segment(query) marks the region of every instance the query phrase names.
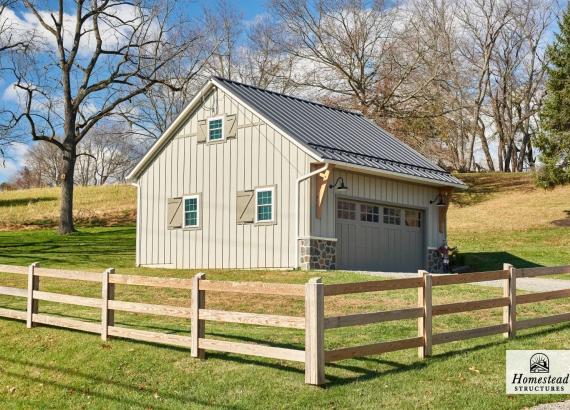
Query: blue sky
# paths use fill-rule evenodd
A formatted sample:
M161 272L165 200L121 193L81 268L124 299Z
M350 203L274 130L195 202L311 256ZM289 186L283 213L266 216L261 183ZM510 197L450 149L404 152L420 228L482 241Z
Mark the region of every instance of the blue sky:
M7 152L7 157L3 168L0 162L0 183L9 180L18 170L23 164L29 144L17 144L12 149ZM228 0L228 3L243 13L243 17L246 22L254 20L259 15L267 12L268 4L270 0L248 0L244 1ZM7 77L3 79L0 75L0 105L8 103L12 104L15 103L14 96L7 87L11 82ZM178 0L180 4L187 5L189 14L196 13L192 10L199 10L206 6L211 7L216 0ZM47 0L46 3L50 5L56 4L54 0ZM565 7L568 0L561 0L561 5ZM21 10L17 10L21 15ZM10 99L10 94L12 94L12 99Z
M0 161L0 183L7 181L15 175L25 160L26 153L29 146L28 144L17 144L6 152L7 156L3 167ZM247 21L254 20L257 15L264 13L268 4L267 0L254 0L240 1L230 0L228 3L243 13L243 18ZM11 103L15 102L10 97L11 91L6 87L12 82L7 78L0 77L0 104ZM196 0L198 1L180 0L188 4L188 12L192 14L192 9L201 9L206 6L210 6L214 3L210 0ZM22 9L16 9L16 13L21 16Z

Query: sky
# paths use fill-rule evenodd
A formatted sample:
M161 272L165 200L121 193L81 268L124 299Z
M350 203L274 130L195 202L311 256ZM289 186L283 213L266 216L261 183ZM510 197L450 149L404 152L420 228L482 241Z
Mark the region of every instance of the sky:
M10 180L23 165L30 143L18 143L4 153L7 155L3 164L0 160L0 183ZM229 4L234 7L242 13L246 24L249 21L254 21L256 17L265 13L268 7L269 0L227 0ZM6 78L3 79L0 71L0 105L18 103L17 96L10 87L10 79ZM179 4L188 4L188 13L193 14L192 10L199 10L206 6L211 6L214 0L179 0ZM33 18L26 21L22 9L19 9L14 11L18 18L28 24L34 24ZM55 0L45 0L46 7L55 5ZM564 8L567 0L562 0L561 3Z
M6 157L3 163L0 160L0 183L10 180L18 171L22 167L26 157L26 154L30 145L29 143L16 143L5 152ZM246 22L255 20L257 16L265 12L267 4L267 0L250 0L244 1L228 0L229 3L243 14L243 17ZM0 72L0 106L7 103L11 104L16 103L17 97L12 88L8 87L11 82L6 78L3 79ZM211 5L213 0L197 0L195 1L185 0L180 1L187 3L189 7L199 10L204 6ZM22 11L24 10L15 10L15 16L25 23L26 19ZM50 0L45 4L50 5ZM27 23L31 22L28 19Z

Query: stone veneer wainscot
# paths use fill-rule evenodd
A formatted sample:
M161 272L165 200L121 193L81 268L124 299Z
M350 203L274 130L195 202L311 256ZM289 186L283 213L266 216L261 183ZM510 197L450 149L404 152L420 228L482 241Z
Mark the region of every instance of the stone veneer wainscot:
M310 270L315 269L332 270L336 269L336 249L337 241L335 240L310 238L304 238L299 241L300 250L299 255L300 258L299 265L302 270Z

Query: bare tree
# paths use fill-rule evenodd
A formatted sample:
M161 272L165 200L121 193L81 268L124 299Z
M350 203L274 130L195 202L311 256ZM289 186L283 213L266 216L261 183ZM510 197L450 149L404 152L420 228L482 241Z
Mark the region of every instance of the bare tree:
M15 0L0 0L0 53L17 48L23 48L28 46L31 39L23 37L16 26L15 28L14 22L6 16L11 12L11 8L18 2Z
M62 157L62 153L55 145L42 142L39 142L32 147L28 152L24 167L33 175L37 185L41 187L46 186L57 186L61 179Z
M272 4L276 14L280 15L285 38L284 48L299 59L298 70L294 77L299 84L315 88L326 94L335 96L339 104L356 108L388 127L390 118L407 117L423 114L423 102L426 97L427 85L434 80L437 73L424 71L423 61L429 50L429 44L418 35L410 21L404 18L405 13L397 8L386 7L382 1L339 0L299 1L274 0Z
M11 126L31 135L33 140L51 143L60 149L63 155L59 233L74 232L73 213L73 195L74 173L78 152L78 145L96 125L117 118L129 102L160 85L176 90L181 87L176 80L167 77L169 64L201 39L200 34L194 30L189 37L176 37L174 28L182 24L193 24L182 20L173 1L147 2L140 0L75 0L73 8L61 0L53 11L41 10L35 0L23 0L24 6L34 17L44 36L44 47L36 52L14 57L11 72L16 80L15 87L22 100L22 109L13 112Z
M268 15L262 15L250 24L245 45L239 54L236 70L240 81L263 88L285 93L295 92L297 88L292 78L296 65L296 60L295 56L284 51L281 46L283 34L278 26Z
M217 46L207 64L207 72L229 79L236 79L238 61L239 57L239 41L244 32L243 14L229 3L227 0L218 0L215 8L206 11L206 16L205 21L208 28L210 37L217 40Z
M90 138L84 140L79 144L78 149L79 153L76 165L76 183L83 185L103 185L107 183L120 182L125 182L126 175L134 166L139 158L136 148L138 141L130 135L129 131L119 126L101 127L96 128Z
M490 116L492 117L498 139L497 154L500 171L522 171L525 163L532 167L534 163L532 148L532 138L537 121L536 116L540 108L544 92L544 82L547 64L544 53L545 47L545 38L556 14L556 5L552 2L547 2L532 0L519 0L517 4L517 13L501 34L492 56L489 80Z

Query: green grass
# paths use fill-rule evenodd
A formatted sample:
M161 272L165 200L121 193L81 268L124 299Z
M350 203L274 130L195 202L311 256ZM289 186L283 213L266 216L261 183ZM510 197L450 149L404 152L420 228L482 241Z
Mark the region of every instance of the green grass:
M563 400L566 396L506 396L504 383L505 349L569 349L570 325L560 325L519 332L519 338L507 341L498 336L434 346L434 357L418 361L415 349L326 365L327 387L319 388L304 385L303 365L289 362L211 352L205 361L192 360L188 350L117 339L102 344L97 335L45 327L27 330L23 323L0 318L0 408L225 408L229 409L262 408L483 408L518 409L546 402ZM449 245L458 246L473 270L494 270L507 262L519 267L570 264L569 186L550 191L537 190L527 175L461 175L471 186L469 190L456 196L449 212ZM133 226L87 227L132 224L134 204L132 187L116 187L79 189L77 198L80 232L62 238L52 230L12 230L53 226L57 219L57 190L34 190L0 193L0 231L0 264L26 265L38 261L43 266L100 271L114 266L118 273L189 278L197 271L135 268L135 230ZM303 331L208 322L207 337L295 348L304 347ZM416 322L410 320L326 331L326 347L330 349L416 336ZM415 307L416 292L409 290L331 297L326 300L326 315ZM302 316L302 299L209 293L207 300L208 308ZM313 276L323 276L325 283L367 280L362 276L347 272L206 271L209 279L303 283ZM189 306L189 291L117 286L116 298L123 300ZM502 319L500 308L439 317L433 321L436 333L499 323ZM180 334L189 334L189 322L179 319L116 312L117 325ZM437 287L433 296L435 304L499 297L501 289L470 286ZM95 284L42 278L41 290L98 297L101 289ZM517 313L521 319L570 311L570 299L520 306ZM40 312L98 321L100 313L95 309L40 302ZM0 274L0 286L27 286L24 276ZM0 307L25 309L25 300L0 296Z
M129 185L106 185L104 186L77 186L74 190L74 219L79 226L116 226L131 225L135 223L136 207L136 188ZM60 188L34 188L30 189L0 192L0 230L33 229L38 229L58 226Z
M570 228L537 228L521 231L472 233L468 235L461 233L449 232L449 240L450 246L458 246L461 253L465 255L465 262L476 271L501 269L504 263L510 263L519 268L541 266L554 266L570 264Z
M188 350L117 339L102 343L98 336L62 329L39 327L29 330L20 322L0 319L0 402L3 408L202 408L444 408L521 408L545 402L562 400L565 396L506 396L504 383L505 349L563 349L569 347L570 326L553 326L522 332L516 340L505 341L499 336L435 346L433 358L419 360L414 349L360 359L342 361L326 367L327 387L320 388L304 385L303 365L290 362L210 352L206 361L192 360ZM62 238L49 231L0 232L0 263L23 264L39 261L44 266L101 270L112 265L120 273L191 278L195 271L134 268L134 228L90 228ZM417 333L415 320L328 330L325 343L327 349L412 337ZM208 322L207 337L295 348L303 348L304 336L302 331ZM326 315L402 308L416 305L416 292L412 290L331 297L326 300ZM208 293L207 304L211 308L302 316L304 302L300 299L266 296L244 297L239 295ZM313 276L322 275L326 283L364 280L361 275L343 272L301 272L207 271L208 278L303 283ZM122 300L189 306L189 291L118 286L116 298ZM117 325L187 335L190 323L181 319L156 317L116 312ZM502 319L500 308L477 312L439 317L433 322L436 333L499 323ZM501 289L470 286L436 287L435 304L498 297ZM98 297L101 289L95 284L42 278L41 290ZM99 321L99 310L40 302L40 312ZM523 306L519 311L520 318L570 311L570 299L557 302ZM0 274L0 285L25 287L26 276ZM0 307L25 309L25 300L0 296Z
M448 214L448 239L450 246L458 246L460 253L465 254L465 263L475 271L500 269L504 263L510 263L517 267L552 266L570 264L570 186L563 186L549 191L535 186L531 175L518 173L458 174L469 186L469 190L456 192Z

